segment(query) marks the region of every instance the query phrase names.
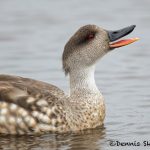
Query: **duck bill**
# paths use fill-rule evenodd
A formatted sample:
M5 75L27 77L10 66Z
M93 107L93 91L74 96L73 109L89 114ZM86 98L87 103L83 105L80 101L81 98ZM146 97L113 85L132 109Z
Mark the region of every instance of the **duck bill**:
M130 39L126 39L122 40L109 44L110 48L117 48L128 45L134 42L139 40L139 38L128 38Z
M117 41L116 40L117 40L127 35L133 31L136 26L134 25L131 25L131 26L115 31L108 31L108 34L110 42L109 45L111 50L112 49L128 45L140 39L138 38L133 38L125 39ZM114 42L115 40L116 42Z

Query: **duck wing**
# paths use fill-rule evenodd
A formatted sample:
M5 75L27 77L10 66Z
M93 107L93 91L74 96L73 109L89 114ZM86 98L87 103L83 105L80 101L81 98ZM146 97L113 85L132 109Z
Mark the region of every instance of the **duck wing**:
M62 111L63 103L64 102L60 99L66 96L65 95L63 91L53 85L31 79L19 77L18 76L0 75L0 133L11 134L24 134L28 133L28 134L44 132L51 131L58 131L62 129L62 125L64 128L65 117L62 115L64 114Z
M30 86L31 88L32 86L33 91L35 88L35 92L37 90L50 92L52 94L56 96L63 96L64 94L64 92L62 90L55 86L44 82L35 80L33 79L25 78L17 76L5 75L0 75L0 83L4 82L6 83L16 85L14 84L18 85L23 86L21 87L27 88L31 90ZM0 86L1 88L1 84Z

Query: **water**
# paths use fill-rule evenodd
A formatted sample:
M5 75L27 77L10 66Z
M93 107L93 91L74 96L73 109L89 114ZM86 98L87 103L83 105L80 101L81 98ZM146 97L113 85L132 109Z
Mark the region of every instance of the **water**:
M63 135L55 134L49 134L37 136L0 136L0 149L13 150L21 149L22 150L47 150L88 149L92 150L127 149L136 149L144 150L149 149L150 146L144 146L142 142L148 139L150 144L150 119L149 115L150 111L150 48L150 41L149 43L150 32L149 28L150 24L150 0L128 0L124 1L118 0L106 1L94 0L96 1L84 0L66 0L62 1L22 0L0 0L0 73L19 75L45 81L54 84L68 92L68 81L62 71L61 60L61 53L62 55L64 45L68 39L77 29L79 27L86 24L96 24L110 30L122 28L132 24L136 24L138 28L128 37L140 37L140 41L128 46L115 50L108 54L98 63L96 71L96 81L99 88L105 97L107 109L104 128L100 129L89 130L79 134L67 134ZM112 140L122 142L141 142L141 146L110 146L110 141Z

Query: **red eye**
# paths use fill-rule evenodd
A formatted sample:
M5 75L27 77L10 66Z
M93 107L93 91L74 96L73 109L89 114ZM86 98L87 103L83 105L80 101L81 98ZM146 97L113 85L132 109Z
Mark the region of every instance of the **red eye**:
M94 35L93 34L89 34L87 37L88 41L89 40L94 38Z

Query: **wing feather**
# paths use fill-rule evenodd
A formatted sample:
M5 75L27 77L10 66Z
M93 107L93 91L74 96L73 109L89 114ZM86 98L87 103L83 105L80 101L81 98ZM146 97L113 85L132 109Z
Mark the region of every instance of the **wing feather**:
M59 99L65 96L64 92L58 88L50 84L49 84L31 79L13 76L5 75L0 75L0 133L20 134L24 134L28 132L40 132L48 130L49 131L55 131L60 129L64 126L65 118L62 111L63 102Z

